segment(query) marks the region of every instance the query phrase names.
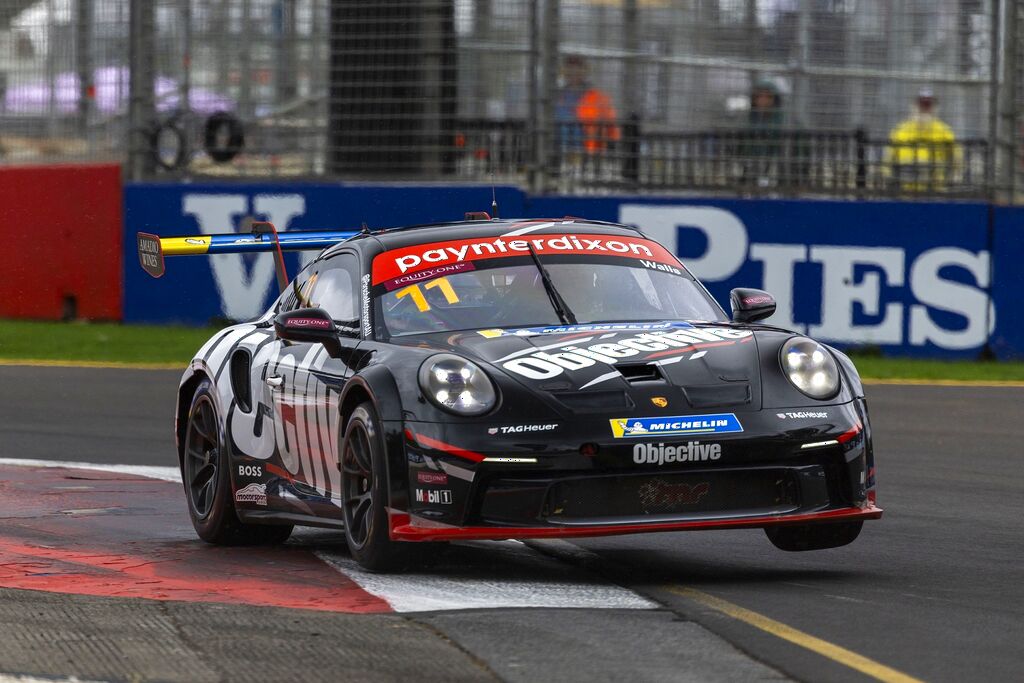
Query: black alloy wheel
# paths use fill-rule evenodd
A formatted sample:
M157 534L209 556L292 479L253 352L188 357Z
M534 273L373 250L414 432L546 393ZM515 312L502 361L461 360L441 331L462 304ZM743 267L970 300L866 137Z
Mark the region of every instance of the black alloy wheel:
M365 424L360 421L354 423L347 436L342 460L345 522L350 542L356 547L362 549L371 537L374 523L373 514L375 502L374 478L369 436Z
M200 521L208 518L213 508L219 474L220 450L215 408L209 395L203 394L196 397L189 418L185 442L184 478L188 492L188 497L192 512Z
M389 532L387 510L387 475L382 433L374 406L371 402L364 402L357 407L348 418L340 450L340 464L346 541L352 557L364 567L374 571L387 571L403 565L410 557L409 544L391 541Z
M187 419L181 454L182 475L191 520L198 536L204 541L219 545L260 545L283 543L289 536L293 527L287 524L267 525L248 524L241 522L235 509L230 471L230 459L226 451L212 381L204 378L199 383L193 396Z

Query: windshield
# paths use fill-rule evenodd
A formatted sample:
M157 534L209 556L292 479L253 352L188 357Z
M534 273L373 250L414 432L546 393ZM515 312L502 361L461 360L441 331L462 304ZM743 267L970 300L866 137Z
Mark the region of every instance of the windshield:
M578 250L557 250L558 241L581 237L549 236L532 240L522 249L515 249L516 241L489 240L510 248L493 254L481 248L482 258L473 258L476 244L452 243L420 245L412 255L408 249L383 253L374 259L374 294L384 327L390 336L461 330L556 326L562 324L529 250L533 247L550 277L552 284L580 324L623 321L648 322L668 320L723 321L721 310L666 250L656 243L642 239L602 238L610 245L631 247L630 251L621 255L578 254ZM580 245L598 240L574 240Z

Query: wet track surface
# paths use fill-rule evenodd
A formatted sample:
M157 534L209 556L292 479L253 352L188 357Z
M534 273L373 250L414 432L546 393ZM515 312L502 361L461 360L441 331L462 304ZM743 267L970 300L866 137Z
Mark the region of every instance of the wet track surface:
M179 485L108 473L1 466L0 635L0 671L104 679L248 680L353 678L391 680L398 678L620 680L868 680L864 669L887 681L901 673L929 681L1020 680L1024 675L1024 573L1024 480L1019 443L1024 432L1024 388L869 386L868 393L875 433L882 521L867 523L860 539L848 548L792 555L774 549L760 530L678 533L549 543L452 545L413 575L393 580L359 574L351 565L338 534L305 531L282 549L213 549L193 539ZM1 367L0 457L174 466L171 423L178 372ZM845 649L824 656L811 650L816 640ZM800 632L786 641L771 627L776 621ZM742 609L772 621L742 620Z

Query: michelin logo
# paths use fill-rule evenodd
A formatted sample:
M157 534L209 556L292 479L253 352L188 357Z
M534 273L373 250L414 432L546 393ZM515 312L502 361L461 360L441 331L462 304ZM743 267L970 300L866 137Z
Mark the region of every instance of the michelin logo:
M612 418L610 422L614 438L630 438L698 434L714 434L743 432L743 428L734 413L722 414L661 417L631 418Z

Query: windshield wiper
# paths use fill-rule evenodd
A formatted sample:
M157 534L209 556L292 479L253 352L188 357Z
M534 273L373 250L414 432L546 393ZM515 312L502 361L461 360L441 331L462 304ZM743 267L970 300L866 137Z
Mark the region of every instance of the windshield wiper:
M553 283L546 269L540 260L532 245L528 243L528 249L539 272L546 292L551 303L562 324L577 324L577 319L569 308L567 304L558 292Z

